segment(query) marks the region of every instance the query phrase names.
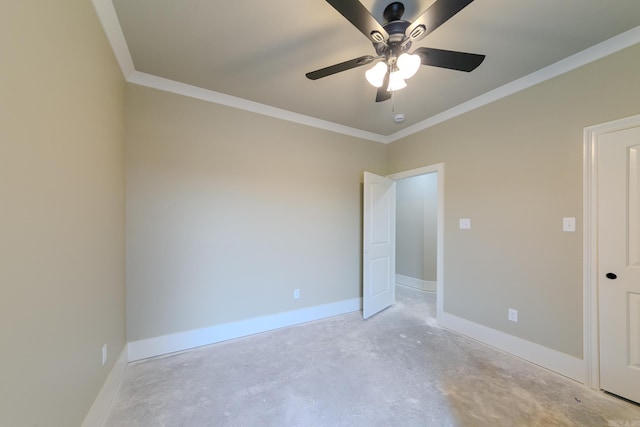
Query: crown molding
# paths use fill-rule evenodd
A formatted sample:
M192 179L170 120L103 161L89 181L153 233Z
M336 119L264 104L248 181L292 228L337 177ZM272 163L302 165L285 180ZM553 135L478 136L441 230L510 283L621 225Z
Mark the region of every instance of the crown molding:
M390 135L383 135L308 116L248 100L136 71L114 7L111 0L91 0L125 78L128 82L190 97L284 120L329 131L385 144L391 143L498 100L617 52L640 42L640 25L634 28L523 77L479 96Z
M640 26L639 26L620 34L539 70L463 103L395 133L389 136L389 143L398 140L493 102L573 70L624 49L640 42Z
M126 80L131 83L210 102L292 122L376 142L383 143L387 142L385 137L381 135L346 126L263 104L222 93L141 72L136 71Z
M111 46L117 61L126 80L135 72L134 64L114 7L112 0L92 0L93 5L99 20L103 27L104 31Z

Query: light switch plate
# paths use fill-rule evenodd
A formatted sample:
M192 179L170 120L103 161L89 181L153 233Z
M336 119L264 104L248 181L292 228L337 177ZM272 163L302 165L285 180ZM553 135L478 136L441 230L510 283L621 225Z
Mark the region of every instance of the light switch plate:
M464 229L466 230L471 229L471 220L468 218L461 218L459 221L459 227L460 229Z
M574 218L563 218L563 231L566 232L575 232L576 230L576 219Z

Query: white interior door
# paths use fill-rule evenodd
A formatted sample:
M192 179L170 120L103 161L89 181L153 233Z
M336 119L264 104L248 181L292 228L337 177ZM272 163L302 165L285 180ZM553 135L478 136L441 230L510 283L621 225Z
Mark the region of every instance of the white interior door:
M379 312L395 303L395 211L396 195L395 181L365 171L364 177L363 250L363 315L365 319Z
M602 389L640 403L640 126L601 135L598 146L598 281L600 348L600 385Z

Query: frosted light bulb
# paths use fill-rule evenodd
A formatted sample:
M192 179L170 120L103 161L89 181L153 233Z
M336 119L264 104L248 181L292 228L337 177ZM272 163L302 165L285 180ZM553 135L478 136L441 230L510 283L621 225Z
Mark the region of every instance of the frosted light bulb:
M375 66L368 70L365 74L367 80L372 86L377 87L381 87L383 83L387 70L387 64L383 62L378 62Z
M411 78L418 70L421 64L421 60L419 55L404 53L398 57L397 61L397 65L402 77L405 79Z
M388 91L394 91L402 89L406 87L407 85L403 77L399 71L393 71L395 72L391 72L390 76L389 81Z

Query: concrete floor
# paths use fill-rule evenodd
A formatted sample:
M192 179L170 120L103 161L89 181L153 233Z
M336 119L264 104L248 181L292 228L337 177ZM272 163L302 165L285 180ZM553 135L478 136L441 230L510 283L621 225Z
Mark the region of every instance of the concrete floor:
M359 312L129 364L105 426L333 426L583 426L640 427L640 406L585 387L573 381L435 326L435 294L398 286L396 305L364 322Z

